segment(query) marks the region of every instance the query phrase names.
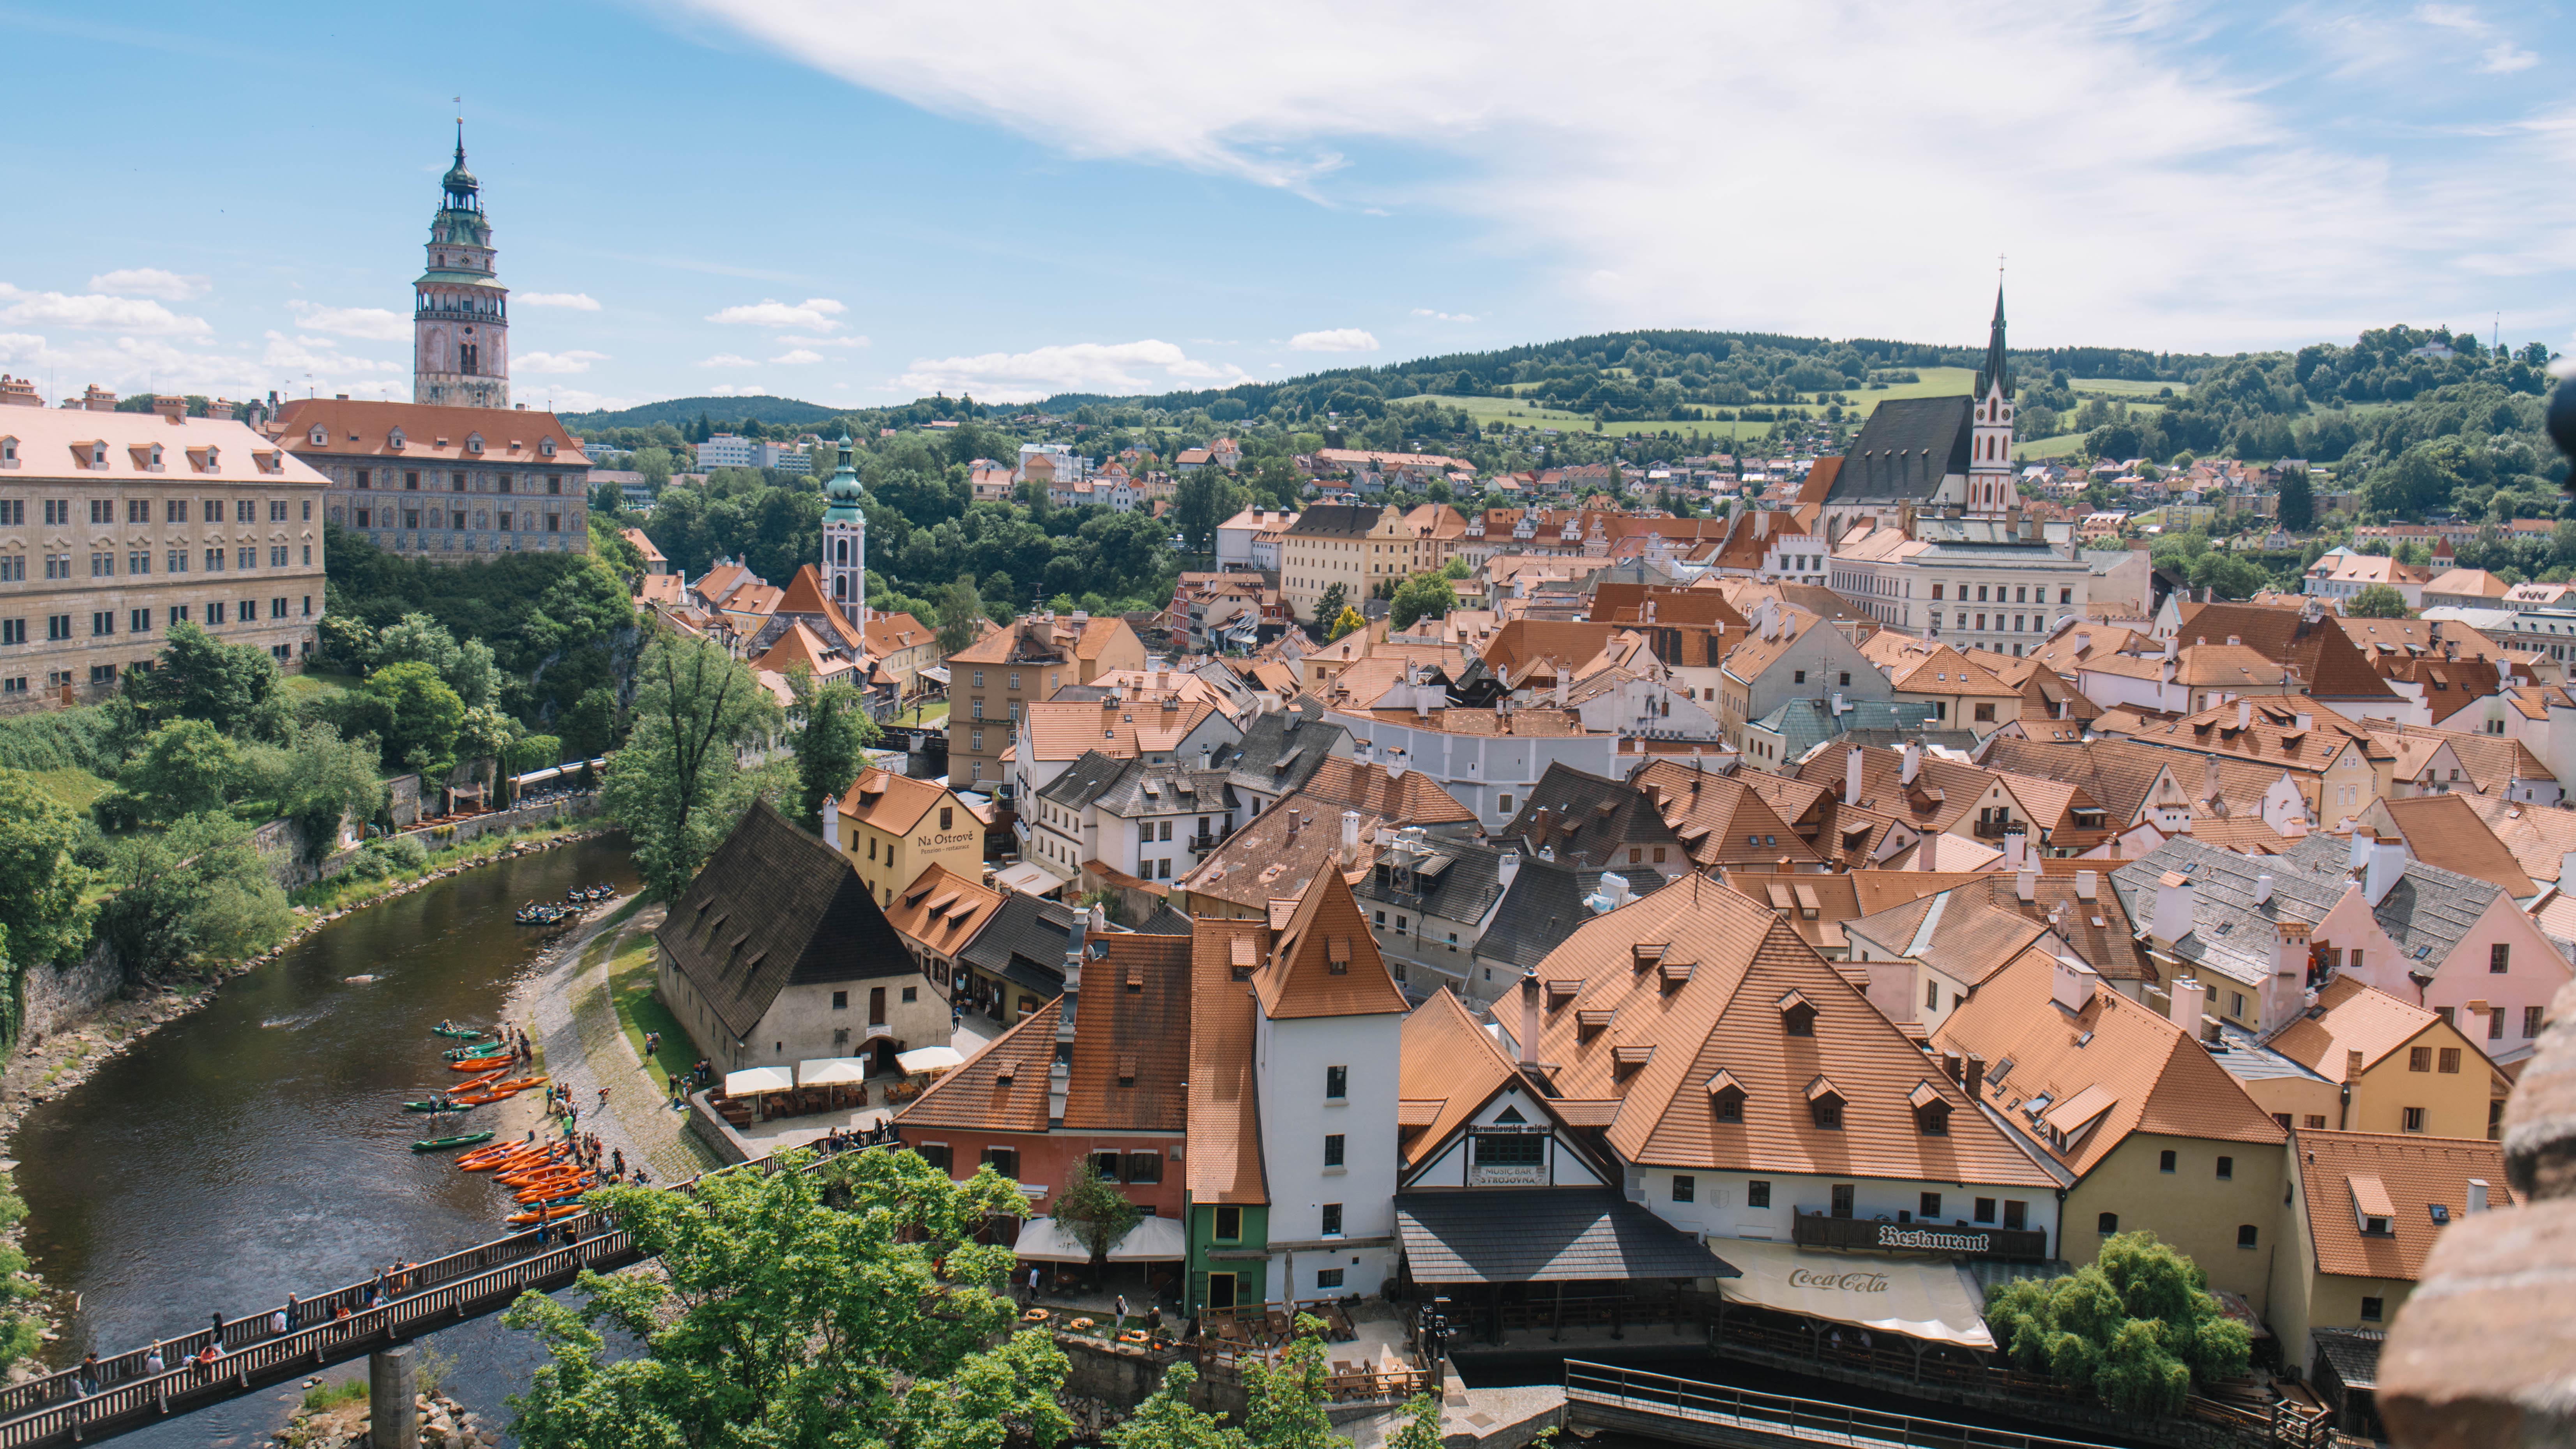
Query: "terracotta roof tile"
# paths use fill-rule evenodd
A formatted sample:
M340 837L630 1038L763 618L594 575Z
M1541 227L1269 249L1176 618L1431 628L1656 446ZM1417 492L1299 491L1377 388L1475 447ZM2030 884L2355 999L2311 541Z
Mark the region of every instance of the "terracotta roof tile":
M1002 900L1001 892L935 864L927 868L884 909L890 923L908 939L937 954L953 959L995 917Z
M1253 977L1264 1012L1272 1019L1404 1013L1408 1004L1384 964L1366 918L1339 872L1325 871L1304 889L1262 968Z
M2446 869L2496 884L2517 900L2528 900L2539 889L2506 845L2479 815L2463 794L2442 793L2401 798L2385 797L2374 802L2363 818L2391 826L2416 859L2438 862Z
M2318 1014L2296 1018L2265 1041L2271 1049L2334 1082L2348 1081L2348 1052L2362 1052L2364 1073L2439 1022L2435 1013L2367 985L2354 977L2338 975L2317 993Z
M2454 1222L2467 1212L2467 1182L2475 1177L2488 1183L2490 1209L2513 1205L2500 1143L2416 1136L2302 1130L2293 1138L2305 1215L2318 1270L2343 1276L2401 1280L2420 1279L2426 1256L2445 1225L2434 1220L2432 1207L2440 1204L2445 1218ZM2389 1234L2364 1235L2356 1205L2375 1194L2389 1214Z
M1252 955L1266 949L1267 923L1200 918L1190 939L1193 1011L1189 1044L1189 1085L1185 1160L1189 1193L1194 1203L1259 1205L1268 1202L1261 1147L1254 1066L1257 1003L1251 983L1235 977L1236 942L1248 943Z

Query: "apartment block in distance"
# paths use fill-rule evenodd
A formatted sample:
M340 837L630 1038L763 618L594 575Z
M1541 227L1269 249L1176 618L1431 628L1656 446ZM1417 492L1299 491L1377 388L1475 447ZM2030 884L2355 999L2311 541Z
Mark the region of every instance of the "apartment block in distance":
M113 693L124 670L150 664L172 622L194 621L228 642L259 645L289 669L310 653L323 603L322 476L240 421L224 417L188 417L180 397L158 399L153 412L115 412L113 395L92 388L85 406L43 409L29 384L0 378L0 428L0 713L97 701Z

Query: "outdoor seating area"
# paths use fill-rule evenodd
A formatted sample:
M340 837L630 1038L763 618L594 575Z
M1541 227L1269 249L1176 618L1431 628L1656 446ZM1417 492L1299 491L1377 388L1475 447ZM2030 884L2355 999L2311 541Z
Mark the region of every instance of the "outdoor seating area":
M1202 1374L1227 1379L1239 1377L1245 1360L1273 1363L1293 1336L1296 1316L1310 1315L1324 1322L1323 1338L1328 1347L1327 1392L1336 1405L1401 1399L1435 1387L1437 1374L1421 1364L1399 1320L1355 1321L1345 1302L1322 1299L1205 1311L1194 1345Z
M894 1108L917 1097L942 1075L962 1064L964 1057L951 1046L929 1046L898 1054L895 1074L875 1073L870 1057L840 1057L805 1060L791 1069L783 1066L755 1067L727 1073L721 1087L709 1093L709 1102L728 1124L740 1129L765 1122L817 1114Z

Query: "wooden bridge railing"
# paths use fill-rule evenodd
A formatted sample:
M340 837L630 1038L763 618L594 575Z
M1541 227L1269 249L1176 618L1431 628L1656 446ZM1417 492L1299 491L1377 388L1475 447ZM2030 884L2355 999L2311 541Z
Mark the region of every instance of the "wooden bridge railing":
M2097 1444L1911 1416L1573 1360L1567 1360L1564 1371L1570 1424L1581 1418L1581 1407L1588 1404L1656 1417L1677 1424L1704 1423L1792 1441L1837 1443L1854 1449L1880 1445L1927 1449L2103 1449Z

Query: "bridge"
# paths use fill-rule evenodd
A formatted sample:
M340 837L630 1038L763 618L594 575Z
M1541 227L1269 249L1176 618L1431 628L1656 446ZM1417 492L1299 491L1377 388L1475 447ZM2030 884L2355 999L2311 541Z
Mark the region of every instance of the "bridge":
M84 1394L77 1367L0 1389L0 1449L49 1449L53 1446L95 1443L301 1378L337 1364L369 1356L376 1404L401 1406L397 1436L376 1438L379 1449L410 1449L416 1438L408 1354L386 1352L424 1335L505 1310L527 1291L548 1292L572 1285L583 1270L610 1272L648 1257L609 1215L585 1209L539 1230L534 1228L406 1269L388 1300L369 1308L375 1279L345 1285L299 1301L297 1317L278 1331L275 1309L174 1335L99 1360L96 1392ZM665 1190L685 1192L722 1173L777 1171L772 1157L706 1173ZM157 1350L164 1366L154 1373L148 1360ZM211 1344L220 1356L195 1362Z
M1993 1429L1746 1389L1568 1359L1565 1365L1566 1427L1582 1437L1604 1430L1711 1449L1781 1449L1790 1445L1830 1444L1847 1449L2107 1449L2095 1443Z

